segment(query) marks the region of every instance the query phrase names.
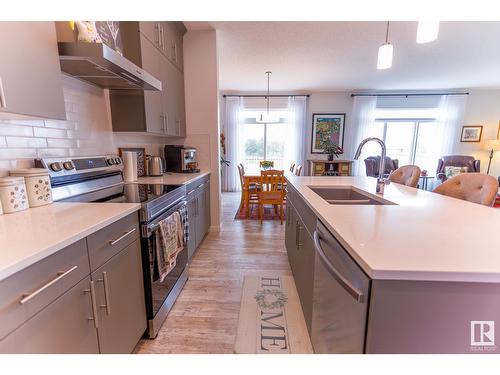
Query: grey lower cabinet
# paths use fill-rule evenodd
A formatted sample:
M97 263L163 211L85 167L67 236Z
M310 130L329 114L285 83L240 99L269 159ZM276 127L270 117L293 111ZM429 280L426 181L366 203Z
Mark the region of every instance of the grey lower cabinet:
M187 202L188 208L189 228L188 255L189 259L193 256L208 232L210 225L210 185L208 176L188 185L187 190L188 198Z
M137 213L133 213L121 219L0 282L0 353L131 353L146 328L146 318L138 219Z
M99 353L98 337L93 318L91 288L91 278L87 276L59 298L49 305L4 339L0 341L0 353L14 353L18 354L31 353L49 353L53 354L72 353L87 353L92 354Z
M182 66L182 37L186 30L177 22L127 22L120 22L124 54L130 60L150 73L162 82L162 91L121 90L110 90L110 102L113 130L117 132L140 132L177 137L184 137L186 133L185 110L184 77Z
M146 328L143 280L141 262L140 244L137 240L92 273L91 277L95 284L96 302L99 307L98 314L98 326L97 330L101 353L111 354L116 353L131 353L138 340L144 332Z
M0 22L0 48L2 55L0 62L0 112L1 118L9 118L9 114L19 114L31 117L37 117L66 120L66 116L56 35L54 22Z
M290 265L301 304L304 316L309 333L311 333L312 319L313 293L314 269L314 245L312 236L290 199L287 203L286 223L285 234L285 242Z

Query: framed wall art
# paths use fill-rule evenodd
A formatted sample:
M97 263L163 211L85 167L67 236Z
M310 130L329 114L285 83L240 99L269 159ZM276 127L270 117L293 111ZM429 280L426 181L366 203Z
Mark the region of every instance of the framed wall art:
M482 131L483 127L482 125L474 125L470 126L463 126L462 129L461 138L461 142L480 142L481 140Z
M345 113L337 114L328 114L314 113L312 117L312 128L311 149L311 153L316 154L324 154L325 152L322 147L322 143L329 137L332 141L332 142L343 148L345 121Z

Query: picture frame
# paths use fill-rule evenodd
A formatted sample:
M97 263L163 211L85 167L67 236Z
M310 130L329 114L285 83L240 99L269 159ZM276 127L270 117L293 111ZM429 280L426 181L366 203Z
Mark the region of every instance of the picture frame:
M343 147L345 128L345 123L346 113L313 113L312 118L311 150L311 154L326 154L320 145L322 140L329 137L341 147Z
M482 125L471 125L467 126L463 126L462 129L461 138L460 142L480 142L481 140L482 133L483 127Z
M145 148L136 148L127 147L123 148L119 148L119 156L122 157L122 152L127 151L136 152L137 156L137 173L138 177L146 176L146 152Z

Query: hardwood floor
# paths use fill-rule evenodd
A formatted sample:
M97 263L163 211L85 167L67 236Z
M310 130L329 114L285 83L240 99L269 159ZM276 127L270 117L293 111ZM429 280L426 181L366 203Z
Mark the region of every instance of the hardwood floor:
M281 225L279 221L266 221L261 225L259 221L247 220L233 221L240 199L240 193L224 193L222 201L222 215L223 221L220 233L210 232L191 261L189 272L189 279L167 318L155 340L141 340L135 349L135 353L233 353L240 303L241 291L244 274L270 274L291 275L284 242L285 224Z

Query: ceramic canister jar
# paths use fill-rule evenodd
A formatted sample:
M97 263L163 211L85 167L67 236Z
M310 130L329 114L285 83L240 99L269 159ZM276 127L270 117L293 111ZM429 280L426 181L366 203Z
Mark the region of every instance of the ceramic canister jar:
M29 208L27 193L25 182L23 177L5 177L0 179L0 199L4 213L11 213L24 210Z
M24 177L30 207L37 207L52 203L52 195L50 179L48 170L43 168L31 168L27 169L12 170L8 173L12 176Z

